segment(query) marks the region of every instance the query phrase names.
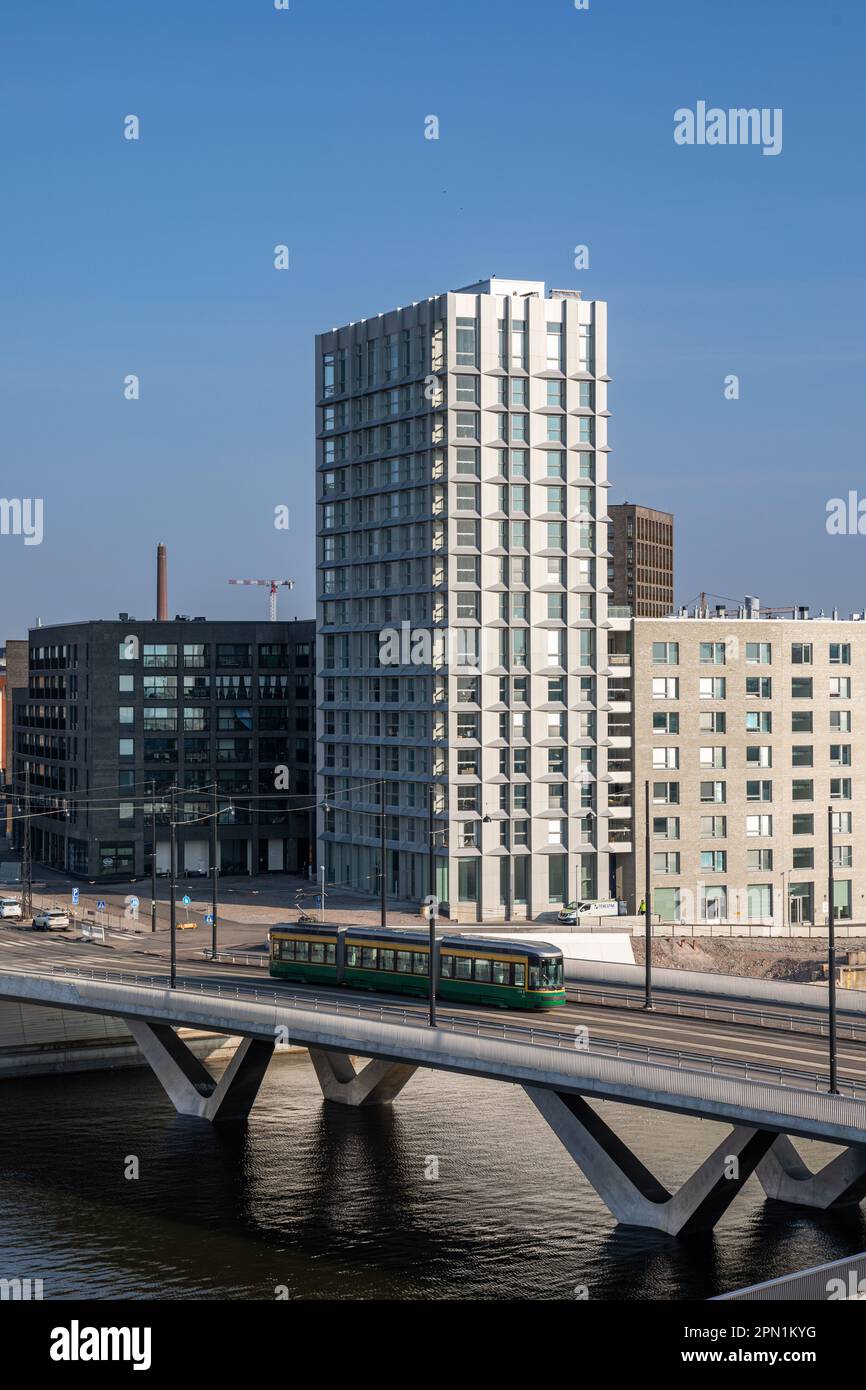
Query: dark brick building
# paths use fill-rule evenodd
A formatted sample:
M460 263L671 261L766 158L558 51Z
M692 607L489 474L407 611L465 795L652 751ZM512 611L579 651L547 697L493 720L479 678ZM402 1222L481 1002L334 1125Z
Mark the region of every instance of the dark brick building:
M169 869L169 789L178 786L178 869L185 873L208 872L212 786L216 786L221 811L218 823L221 873L232 874L303 870L314 852L311 804L315 799L314 622L208 621L204 619L136 620L123 615L117 620L59 625L30 630L28 687L14 695L15 797L23 801L26 763L30 766L32 860L84 878L124 879L150 872L152 797L156 806L157 870ZM14 841L21 844L22 822L17 820Z
M634 617L663 617L672 614L674 601L674 518L672 514L628 502L607 507L612 523L609 536L609 547L613 557L609 570L609 584L612 590L611 605L630 607Z

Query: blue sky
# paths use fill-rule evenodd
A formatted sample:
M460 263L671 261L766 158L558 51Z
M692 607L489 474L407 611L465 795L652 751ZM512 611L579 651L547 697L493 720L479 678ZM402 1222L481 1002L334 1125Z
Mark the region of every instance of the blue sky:
M567 0L442 0L434 6L395 0L293 0L287 13L265 0L5 1L0 14L0 140L4 192L0 234L0 400L4 497L44 497L44 543L0 535L0 641L42 622L153 611L154 545L169 544L172 612L264 617L266 596L227 587L230 577L293 576L297 590L281 597L281 615L312 615L313 333L495 273L574 287L610 303L612 496L672 509L677 517L677 596L759 594L765 603L866 607L866 537L826 535L826 499L866 487L861 445L864 359L862 5L800 0L592 0L586 12ZM674 110L696 104L783 108L783 153L769 158L753 147L678 147L673 140ZM292 531L273 529L273 507L291 505ZM291 270L273 271L275 244L290 245ZM122 399L126 374L140 375L141 400ZM123 118L139 115L141 140L123 140ZM590 270L573 269L575 244L590 246ZM724 400L724 377L740 376L740 400ZM440 140L422 138L427 114L440 117Z

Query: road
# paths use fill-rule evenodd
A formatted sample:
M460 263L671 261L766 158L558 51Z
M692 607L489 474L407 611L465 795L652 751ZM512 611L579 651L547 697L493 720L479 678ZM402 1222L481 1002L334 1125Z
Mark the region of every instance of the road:
M676 1000L695 1005L687 995L659 998L657 1010L650 1014L622 1004L591 1002L576 997L577 988L572 988L567 1005L542 1014L439 1003L440 1019L532 1026L537 1038L587 1029L590 1048L618 1043L701 1056L707 1059L760 1065L827 1077L827 1040L810 1033L820 1013L803 1014L803 1030L676 1015ZM59 934L44 935L6 924L0 932L0 969L50 971L54 968L134 973L167 983L167 963L163 951L149 950L153 936L109 948L73 940ZM185 988L260 989L305 999L345 1003L354 998L364 1005L379 1004L421 1021L427 1014L426 1003L397 996L311 986L271 979L264 968L191 959L189 946L178 966L178 983ZM838 1052L839 1076L866 1086L866 1042L840 1038Z

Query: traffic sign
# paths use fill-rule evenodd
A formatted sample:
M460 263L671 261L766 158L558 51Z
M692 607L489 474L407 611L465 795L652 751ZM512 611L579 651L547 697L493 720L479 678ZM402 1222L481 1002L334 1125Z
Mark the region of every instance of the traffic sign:
M204 922L208 925L212 925L214 919L212 914L208 913L204 915Z
M129 905L131 908L136 909L140 906L140 899L136 896L132 895L128 900Z
M191 902L191 898L188 894L184 894L182 898L182 902L184 906L188 906Z
M73 906L77 906L79 903L79 889L76 887L71 890L71 901Z
M98 900L97 905L97 911L106 911L106 900Z

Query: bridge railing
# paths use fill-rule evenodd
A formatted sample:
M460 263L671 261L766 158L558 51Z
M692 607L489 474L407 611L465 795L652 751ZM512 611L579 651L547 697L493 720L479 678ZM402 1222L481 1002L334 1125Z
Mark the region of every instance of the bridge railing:
M775 1084L800 1091L827 1092L828 1079L825 1073L748 1061L594 1036L583 1024L569 1031L439 1010L438 1027L456 1034L500 1039L560 1052L583 1052L593 1056L706 1073L719 1077ZM244 1000L276 1007L289 1007L318 1014L329 1014L427 1028L427 1016L423 1000L417 1004L370 1003L352 999L320 998L316 995L211 981L178 979L176 992L208 998ZM169 987L166 977L125 971L97 970L55 965L50 969L53 976L79 978L164 991ZM866 1100L866 1083L843 1077L839 1079L839 1095Z

